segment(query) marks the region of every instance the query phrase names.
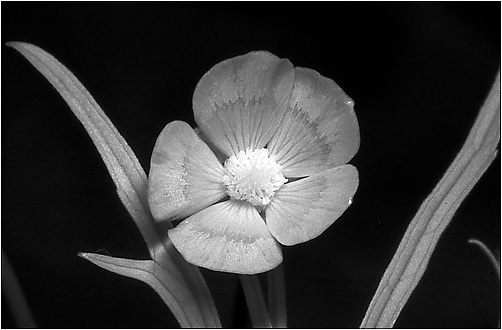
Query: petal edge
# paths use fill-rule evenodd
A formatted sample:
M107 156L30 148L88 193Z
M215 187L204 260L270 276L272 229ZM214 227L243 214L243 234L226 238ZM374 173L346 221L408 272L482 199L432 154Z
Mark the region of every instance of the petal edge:
M354 166L349 164L330 169L310 177L298 180L284 186L277 192L273 200L266 210L266 218L268 227L273 236L283 245L293 245L308 241L320 235L332 224L337 220L350 205L358 186L358 172Z
M282 262L282 255L280 247L270 233L264 221L254 207L250 203L230 200L213 205L195 214L183 221L176 227L168 231L169 237L174 245L187 261L198 266L214 270L242 274L256 274L273 269Z
M321 171L347 163L355 154L359 147L359 127L353 107L354 103L333 80L324 77L314 70L303 68L295 68L295 82L289 103L279 128L271 140L268 147L278 163L284 168L283 173L286 177L301 177L315 174Z
M226 196L226 192L223 182L223 168L210 148L200 139L192 128L186 123L179 120L168 123L159 136L152 153L151 164L148 180L148 202L154 219L158 221L170 219L170 220L182 218L190 215L220 200Z
M193 98L194 119L206 136L221 150L228 156L244 150L261 148L266 145L280 122L293 85L294 71L292 64L286 59L281 59L270 53L263 51L257 51L225 60L212 67L200 80L196 87Z

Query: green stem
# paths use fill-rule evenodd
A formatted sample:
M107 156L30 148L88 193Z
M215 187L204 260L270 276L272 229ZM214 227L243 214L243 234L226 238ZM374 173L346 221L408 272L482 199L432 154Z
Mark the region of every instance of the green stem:
M271 320L272 326L275 328L286 328L287 326L286 294L285 289L284 276L282 264L276 268L267 273L268 283L269 312Z
M272 326L267 310L263 296L259 280L256 275L240 275L239 278L241 282L246 299L252 323L254 328L271 328Z

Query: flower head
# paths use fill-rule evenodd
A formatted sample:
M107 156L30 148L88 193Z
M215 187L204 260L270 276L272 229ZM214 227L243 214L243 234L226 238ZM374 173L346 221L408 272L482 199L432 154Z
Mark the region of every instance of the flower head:
M185 122L175 121L168 124L161 133L153 150L148 185L148 199L153 217L158 221L185 219L167 233L175 247L190 263L213 270L247 274L264 272L274 268L282 262L281 245L295 245L317 237L331 225L347 209L358 186L358 174L356 168L346 163L355 155L359 146L359 130L352 100L331 80L310 69L293 67L287 59L281 59L267 52L252 52L220 62L202 77L195 90L193 100L194 118L200 129L200 135Z

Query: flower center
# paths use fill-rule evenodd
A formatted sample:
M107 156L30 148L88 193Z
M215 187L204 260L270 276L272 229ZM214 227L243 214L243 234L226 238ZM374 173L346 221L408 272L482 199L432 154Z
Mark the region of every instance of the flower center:
M239 200L245 200L256 206L262 207L268 205L275 192L288 180L281 174L281 168L274 160L270 159L266 148L261 149L241 151L236 155L232 155L225 163L226 174L223 178L223 182L227 187L227 193L231 198Z

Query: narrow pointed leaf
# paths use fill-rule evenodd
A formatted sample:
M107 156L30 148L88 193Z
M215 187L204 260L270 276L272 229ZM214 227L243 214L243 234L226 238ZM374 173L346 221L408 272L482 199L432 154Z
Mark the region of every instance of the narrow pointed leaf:
M45 76L67 103L75 115L81 122L98 150L117 188L119 196L126 208L133 218L141 232L148 246L155 246L161 243L153 227L148 225L148 219L146 197L147 178L145 173L134 153L91 95L72 73L51 55L36 46L27 43L13 42L7 44L15 49L28 59L35 68ZM149 253L154 254L153 249Z
M147 177L136 156L127 143L87 90L70 71L51 55L36 46L20 42L11 42L6 44L12 47L21 53L54 87L67 103L72 111L85 128L99 152L117 188L117 194L138 227L147 245L152 259L164 269L169 269L170 273L187 291L164 292L162 297L175 296L178 301L186 300L188 296L177 296L183 292L191 291L191 299L196 299L198 308L185 309L189 318L198 319L202 316L206 327L221 326L212 298L199 270L185 261L174 248L167 238L162 239L157 232L154 221L149 210L147 200Z
M497 154L496 148L500 140L500 70L494 84L475 122L465 143L457 156L433 191L423 203L408 228L394 256L384 274L362 322L361 328L388 328L393 326L405 304L424 273L438 240L462 202L491 163Z

